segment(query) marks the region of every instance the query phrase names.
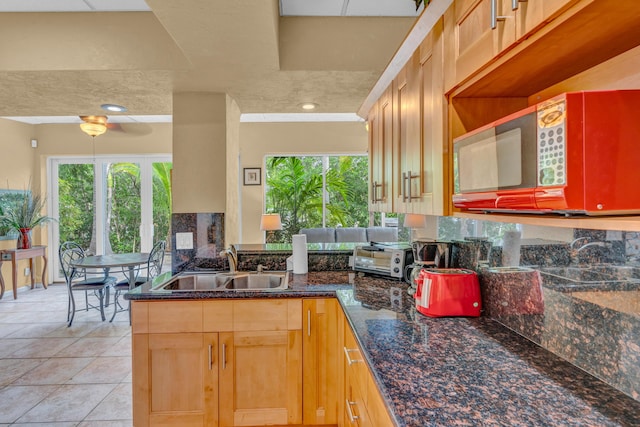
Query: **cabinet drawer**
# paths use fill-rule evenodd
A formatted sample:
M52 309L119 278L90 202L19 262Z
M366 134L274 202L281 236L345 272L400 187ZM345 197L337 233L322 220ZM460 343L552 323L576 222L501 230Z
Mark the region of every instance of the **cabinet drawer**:
M302 299L273 300L237 300L233 302L233 330L237 331L298 330L302 329Z
M134 301L132 305L132 329L133 333L169 333L192 332L203 332L203 315L202 302L198 301L156 301L142 302Z
M367 366L361 351L350 328L348 326L345 330L344 352L345 362L345 374L351 378L354 387L358 388L362 395L363 399L366 399L366 393L368 384L367 377L369 375Z
M203 301L203 330L206 332L229 332L233 330L233 301L227 301Z

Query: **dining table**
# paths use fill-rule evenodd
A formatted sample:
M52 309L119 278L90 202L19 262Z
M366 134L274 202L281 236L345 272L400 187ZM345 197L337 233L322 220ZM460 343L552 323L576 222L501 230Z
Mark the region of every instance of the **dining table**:
M149 258L149 253L136 252L134 253L122 253L103 255L86 256L70 263L73 269L83 269L102 270L106 278L109 274L110 270L114 268L122 268L129 281L129 289L135 288L136 278L135 270L139 266L147 263ZM107 307L109 303L109 295L107 290L106 301Z

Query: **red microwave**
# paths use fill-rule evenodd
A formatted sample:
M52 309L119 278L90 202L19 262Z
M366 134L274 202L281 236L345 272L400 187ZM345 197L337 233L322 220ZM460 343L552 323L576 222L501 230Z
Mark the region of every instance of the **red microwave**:
M616 90L566 93L503 118L459 137L454 140L454 186L453 205L459 208L486 212L557 213L568 215L636 214L640 212L640 90Z

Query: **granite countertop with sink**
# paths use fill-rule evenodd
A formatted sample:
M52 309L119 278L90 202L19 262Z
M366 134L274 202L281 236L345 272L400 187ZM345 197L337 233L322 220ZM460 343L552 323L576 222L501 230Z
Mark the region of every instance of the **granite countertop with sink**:
M640 403L628 396L487 317L473 318L429 318L417 312L412 304L401 303L397 306L378 306L362 302L363 298L355 294L348 272L313 273L291 276L289 289L277 291L248 291L180 293L174 292L158 293L150 290L150 284L144 285L126 294L126 299L145 300L229 298L274 298L337 297L356 336L379 389L397 427L457 426L640 426Z

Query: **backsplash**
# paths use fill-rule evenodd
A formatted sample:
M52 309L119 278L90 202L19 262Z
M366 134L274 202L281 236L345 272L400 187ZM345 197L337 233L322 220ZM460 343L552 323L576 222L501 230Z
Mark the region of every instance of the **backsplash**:
M212 270L229 270L229 265L224 250L229 244L225 243L224 232L224 213L173 213L172 218L172 273L176 274L183 271ZM238 270L256 270L259 264L263 265L265 270L286 270L286 259L292 255L291 244L269 244L267 245L235 245L238 251ZM349 271L349 257L353 252L353 244L327 244L327 248L315 246L324 246L321 244L310 244L308 253L309 259L308 263L309 271ZM189 243L189 249L178 249L178 236L182 239L186 238Z
M172 218L172 243L171 247L172 269L173 275L182 271L190 271L202 269L208 269L223 270L228 269L227 259L223 252L225 248L224 229L224 213L173 213ZM177 245L177 236L185 240L189 248L183 249L176 249L181 245Z
M461 257L459 261L461 267L475 269L479 275L483 304L483 313L530 340L604 381L635 399L640 401L640 267L639 263L640 245L640 233L615 231L574 229L570 234L574 237L571 242L532 238L522 240L519 269L501 268L501 231L520 228L494 224L484 221L467 220L461 228L458 224L446 224L450 231L458 227L462 232L456 244L473 246L475 242L465 242L463 237L479 237L470 231L479 229L492 244L488 262L481 265L469 263L467 258ZM440 218L441 222L455 222L455 218Z

